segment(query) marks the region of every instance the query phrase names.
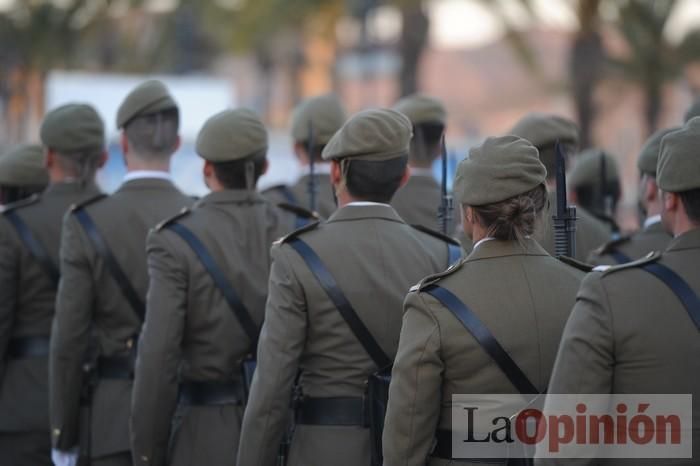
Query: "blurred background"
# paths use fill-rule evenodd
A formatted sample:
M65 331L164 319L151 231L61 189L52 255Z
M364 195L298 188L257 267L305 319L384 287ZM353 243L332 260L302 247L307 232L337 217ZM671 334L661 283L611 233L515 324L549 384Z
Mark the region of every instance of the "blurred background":
M643 142L655 129L681 124L683 114L700 90L700 0L0 0L0 149L15 143L36 140L43 112L67 101L87 101L96 106L108 125L111 161L99 177L106 190L115 189L125 171L117 144L115 110L127 92L141 80L154 76L163 79L181 104L184 145L173 162L176 179L183 189L196 195L205 193L193 144L200 126L209 115L229 107L245 106L256 110L271 128L271 171L261 182L262 187L295 179L297 171L286 126L292 107L304 97L335 90L351 111L393 104L400 96L420 91L444 100L449 113L447 139L453 163L465 156L469 148L487 136L504 133L528 111L555 112L575 119L581 127L583 147L599 147L614 155L622 168L624 197L620 212L623 226L634 226L637 182L636 156Z

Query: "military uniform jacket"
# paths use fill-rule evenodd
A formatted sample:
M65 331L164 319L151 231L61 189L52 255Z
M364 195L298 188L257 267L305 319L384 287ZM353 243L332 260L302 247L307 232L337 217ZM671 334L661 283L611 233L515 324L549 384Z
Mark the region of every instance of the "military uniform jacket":
M302 176L296 183L290 186L282 185L272 187L263 191L262 194L268 199L276 204L292 204L308 210L310 206L309 185L310 174ZM316 197L316 213L322 218L329 218L336 209L336 204L333 193L333 188L330 179L330 175L323 173L318 173L315 175L317 192Z
M0 431L11 432L48 431L48 357L13 359L6 353L11 339L21 337L49 337L54 310L56 286L51 279L21 240L16 230L4 216L0 214ZM49 255L52 262L57 267L63 214L71 204L96 195L99 191L93 183L83 187L76 183L51 184L43 194L8 206L8 210L14 211L24 222L33 235Z
M421 225L433 229L438 229L439 225L438 218L438 211L441 200L441 196L440 187L437 181L429 174L414 174L409 178L407 183L397 191L391 203L401 217L407 223L413 225Z
M258 350L258 365L244 419L237 466L271 466L275 464L277 449L285 430L292 388L297 369L301 369L300 385L305 397L363 397L367 379L377 368L303 260L291 246L283 241L274 247L268 300ZM381 204L359 204L342 207L327 222L295 234L316 252L375 339L390 358L395 355L401 323L403 298L411 284L426 275L445 269L448 265L448 250L446 242L406 225L390 206ZM369 430L356 425L350 427L297 425L292 441L289 466L332 465L336 466L368 464L370 456Z
M651 224L639 231L633 235L614 240L595 250L589 256L587 262L596 265L616 265L637 260L654 251L662 252L666 249L672 238L670 234L665 230L661 222L659 221Z
M264 313L270 264L270 245L288 231L277 208L255 192L227 190L210 194L202 199L194 209L165 222L148 236L148 264L150 280L147 304L147 315L139 346L133 397L132 422L132 442L135 465L161 465L165 464L178 465L231 465L235 459L243 411L241 405L179 407L171 450L168 455L172 419L177 407L178 383L187 381L208 382L229 382L240 379L240 362L251 350L251 342L223 296L193 250L181 237L166 227L171 223L180 223L197 236L222 270L256 323L261 325Z
M576 303L565 329L550 384L549 393L587 394L627 393L638 394L692 394L695 401L700 397L700 359L694 356L700 354L700 335L681 302L666 284L639 267L647 263L657 262L671 269L685 281L696 294L700 293L700 229L695 229L674 239L663 254L652 254L648 258L600 272L595 272L586 277L578 294ZM623 460L617 459L548 461L540 464L633 465L697 465L700 458L700 407L693 401L693 460Z
M559 262L550 256L533 240L528 240L522 245L515 241L489 240L478 245L469 256L447 273L427 278L406 297L404 321L390 387L389 402L383 437L384 465L392 466L447 465L451 461L430 457L436 429L450 431L452 427L452 394L518 394L517 390L502 371L450 310L419 288L434 282L453 293L474 312L535 386L542 391L547 385L562 332L584 272ZM458 464L470 464L463 459Z
M56 316L53 323L50 362L50 416L52 443L55 449L68 450L78 443L79 398L83 381L82 367L90 337L93 337L97 351L101 357L128 357L133 354L136 336L140 331L142 322L130 305L74 215L70 213L65 216L61 250L61 280L56 302ZM164 218L171 216L192 203L192 199L184 195L168 180L145 178L127 181L112 195L84 206L110 249L141 299L145 299L148 283L145 248L146 236L149 230ZM131 402L131 380L119 380L100 380L93 396L91 430L91 451L94 458L129 450L128 422Z

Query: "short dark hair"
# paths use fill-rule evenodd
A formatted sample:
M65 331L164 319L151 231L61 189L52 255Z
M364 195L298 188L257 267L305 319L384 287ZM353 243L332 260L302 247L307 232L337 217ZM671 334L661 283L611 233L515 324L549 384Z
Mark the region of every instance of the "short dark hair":
M345 180L346 187L350 195L357 199L374 202L389 203L400 186L408 161L408 155L384 161L351 160L345 161L348 165Z
M700 188L695 189L679 193L682 202L686 212L691 222L695 224L700 224Z
M323 150L327 144L319 145L315 145L309 149L309 145L308 141L296 141L296 143L302 146L310 160L312 157L314 162L324 162L322 155Z
M124 129L128 142L133 148L135 152L144 157L153 158L160 158L169 157L174 152L177 145L179 126L179 112L177 108L173 108L164 111L137 117L127 123Z
M412 162L425 165L432 163L439 153L439 147L445 128L444 124L437 122L428 122L414 125L413 129L414 135L411 143L410 158Z
M93 180L99 167L101 157L103 151L94 151L69 153L55 151L57 163L61 166L62 171L68 175L76 179L81 183L87 183Z
M225 162L216 162L212 163L214 173L218 181L227 189L248 189L246 182L246 164L252 162L254 169L253 173L254 177L254 185L256 185L265 168L266 159L266 150L260 152L247 157L243 159Z
M605 214L606 208L605 202L598 186L586 185L575 188L579 205L593 213L600 214ZM612 203L611 207L614 212L621 197L621 186L619 180L615 180L608 182L605 188L606 195L612 197Z

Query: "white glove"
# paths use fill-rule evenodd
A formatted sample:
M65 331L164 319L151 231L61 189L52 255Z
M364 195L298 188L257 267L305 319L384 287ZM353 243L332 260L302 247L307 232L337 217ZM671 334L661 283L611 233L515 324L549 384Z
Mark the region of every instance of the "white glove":
M76 466L77 464L79 454L78 453L78 448L76 447L72 449L67 451L52 449L51 452L51 458L54 466Z

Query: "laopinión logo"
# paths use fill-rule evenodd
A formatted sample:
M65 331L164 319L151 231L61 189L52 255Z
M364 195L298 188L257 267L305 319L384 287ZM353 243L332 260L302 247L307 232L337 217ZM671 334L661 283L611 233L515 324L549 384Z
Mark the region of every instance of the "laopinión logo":
M538 396L470 394L452 396L452 458L459 458L669 458L691 458L693 434L692 417L692 395L626 394L622 395L598 394L573 395L553 394Z

